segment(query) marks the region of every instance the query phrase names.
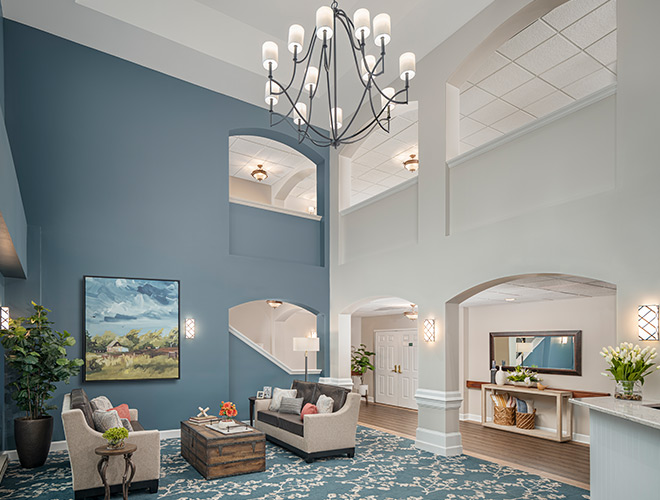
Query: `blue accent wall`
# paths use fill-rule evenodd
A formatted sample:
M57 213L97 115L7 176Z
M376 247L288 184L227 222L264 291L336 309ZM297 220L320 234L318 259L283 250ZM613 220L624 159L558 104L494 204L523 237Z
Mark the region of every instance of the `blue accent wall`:
M7 279L7 301L20 312L25 312L34 297L51 309L56 328L69 330L78 341L71 353L82 357L82 275L175 279L181 280L181 318L195 317L197 332L195 340L181 339L181 380L83 383L81 376L57 390L54 403L61 407L62 397L72 387L83 386L90 397L106 394L114 404L125 403L140 410L140 420L146 428L175 429L202 404L216 411L221 400L233 400L247 419L247 399L257 388L286 382L267 360L229 339L228 308L252 300L275 298L302 305L317 313L322 349L318 367L328 367L329 274L326 262L328 226L327 215L320 223L261 210L233 207L228 200L228 136L243 129L288 143L317 163L320 214L328 214L328 150L298 145L294 138L268 129L268 111L11 21L5 21L6 113L8 131L29 224L29 263L37 262L27 280ZM57 409L54 440L64 439ZM260 253L246 248L246 241L264 245ZM262 227L269 228L266 234L254 235Z

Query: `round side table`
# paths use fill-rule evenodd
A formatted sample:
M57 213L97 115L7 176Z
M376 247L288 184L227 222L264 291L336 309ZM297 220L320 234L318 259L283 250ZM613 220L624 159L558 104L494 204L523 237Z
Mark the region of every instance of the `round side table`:
M109 459L112 456L118 456L123 455L125 462L125 468L122 480L122 489L123 499L127 500L129 488L135 474L135 466L132 461L132 455L137 449L137 445L126 443L124 447L119 449L108 449L105 445L95 449L95 454L101 456L97 466L99 474L105 489L105 500L110 500L110 487L107 482L106 475ZM131 471L130 477L127 479L129 467Z

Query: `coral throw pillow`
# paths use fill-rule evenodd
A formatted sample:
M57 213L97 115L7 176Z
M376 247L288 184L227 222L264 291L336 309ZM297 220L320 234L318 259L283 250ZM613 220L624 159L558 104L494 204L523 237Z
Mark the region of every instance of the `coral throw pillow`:
M307 415L316 414L318 413L318 409L315 405L311 403L307 403L303 408L300 414L301 418L301 421L304 421L304 416Z
M120 419L124 418L129 420L130 422L130 415L129 408L127 404L122 404L114 408L112 408L106 411L109 411L116 410Z

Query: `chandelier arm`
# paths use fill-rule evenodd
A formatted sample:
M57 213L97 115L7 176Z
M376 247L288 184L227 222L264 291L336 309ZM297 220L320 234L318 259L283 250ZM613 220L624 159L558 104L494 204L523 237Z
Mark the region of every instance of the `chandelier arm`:
M361 140L364 136L369 134L375 129L376 125L375 120L370 121L365 127L344 139L341 140L341 144L352 144Z
M306 138L314 144L318 146L325 147L329 146L331 143L329 138L321 134L318 135L327 141L328 141L327 145L322 143L314 140L312 136L308 134L303 133L303 131L294 125L291 120L285 120L286 116L285 116L280 113L274 111L273 113L281 117L280 121L275 124L275 125L280 123L284 120L300 137L302 134L302 139L297 142L301 143ZM315 129L314 131L318 133Z
M349 122L346 126L343 133L339 137L340 140L347 134L356 118L363 104L368 91L369 91L369 87L365 85L365 88L362 95L355 112L353 114Z
M360 42L356 42L357 39L353 36L354 24L343 10L339 9L343 16L339 18L347 33L353 49L356 50L360 50L362 43Z

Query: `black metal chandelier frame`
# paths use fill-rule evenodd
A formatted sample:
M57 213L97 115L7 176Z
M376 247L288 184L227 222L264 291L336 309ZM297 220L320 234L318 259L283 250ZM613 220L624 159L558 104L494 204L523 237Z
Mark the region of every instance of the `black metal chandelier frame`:
M318 127L311 124L313 100L320 86L321 75L319 74L317 83L308 93L309 99L305 116L296 108L305 89L304 79L310 66L317 40L322 40L317 35L319 27L315 26L309 47L302 58L298 60L298 48L294 46L293 57L294 69L288 84L284 85L273 76L273 62L268 63L268 76L271 96L284 96L292 108L285 114L276 112L273 108L274 104L270 101L269 109L270 127L276 126L283 122L287 123L298 133L298 142L302 143L306 138L315 145L321 147L338 146L357 142L378 127L389 134L391 117L391 108L395 105L408 105L409 75L405 73L404 88L388 97L374 79L385 73L385 41L381 37L380 54L373 67L369 68L366 62L364 31L359 41L354 35L354 24L345 11L339 8L336 0L331 5L333 12L333 31L329 42L327 38L327 33L323 31L322 45L319 57L319 72L324 71L328 92L328 111L330 119L330 128L329 133ZM358 77L364 88L357 108L341 132L332 110L338 108L337 87L337 25L342 26L348 36ZM373 118L355 132L349 133L363 105L367 99ZM303 83L293 100L291 96L298 68L304 64ZM380 110L374 107L373 97L382 96L384 104ZM360 66L362 60L369 77L364 81ZM296 117L297 127L290 118Z

